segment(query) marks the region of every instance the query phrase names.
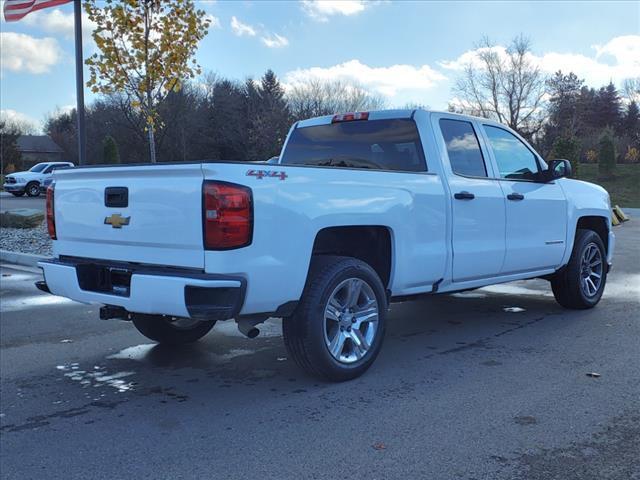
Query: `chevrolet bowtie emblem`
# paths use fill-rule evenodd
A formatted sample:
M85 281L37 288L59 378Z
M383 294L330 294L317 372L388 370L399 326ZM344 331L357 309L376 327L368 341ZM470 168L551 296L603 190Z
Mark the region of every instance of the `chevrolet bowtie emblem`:
M119 229L123 226L129 225L131 217L123 217L119 214L113 214L110 216L105 218L104 224L108 224L115 228Z

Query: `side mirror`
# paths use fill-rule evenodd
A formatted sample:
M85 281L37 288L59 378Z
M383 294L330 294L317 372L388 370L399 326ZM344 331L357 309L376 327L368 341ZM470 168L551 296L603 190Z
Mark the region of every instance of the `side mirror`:
M572 177L572 169L570 161L563 159L556 159L550 161L548 165L548 169L542 173L545 175L543 177L546 182L550 181L564 177Z

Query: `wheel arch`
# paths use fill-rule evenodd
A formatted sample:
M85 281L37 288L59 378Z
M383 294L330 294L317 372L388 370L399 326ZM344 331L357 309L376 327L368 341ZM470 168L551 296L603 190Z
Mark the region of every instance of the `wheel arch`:
M590 215L586 215L578 218L572 242L572 248L575 241L576 233L578 229L583 229L595 231L601 239L605 248L605 254L608 253L609 247L609 234L608 220L605 216Z
M336 226L323 228L317 232L313 245L312 255L336 255L354 257L370 265L379 276L385 288L389 290L392 280L393 256L393 239L392 230L389 226L373 225L359 225L355 226Z

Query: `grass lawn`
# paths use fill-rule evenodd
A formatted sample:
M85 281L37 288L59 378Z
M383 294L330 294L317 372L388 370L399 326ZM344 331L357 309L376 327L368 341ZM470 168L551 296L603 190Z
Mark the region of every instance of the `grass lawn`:
M598 184L605 188L610 193L612 205L617 205L624 207L636 208L640 207L640 164L617 164L614 177L603 179L599 178L598 169L598 164L580 164L577 178L586 181Z

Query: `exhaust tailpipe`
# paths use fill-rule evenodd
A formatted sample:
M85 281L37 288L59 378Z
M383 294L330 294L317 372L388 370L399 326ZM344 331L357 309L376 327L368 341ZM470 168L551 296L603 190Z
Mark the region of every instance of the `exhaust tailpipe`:
M260 334L260 330L256 326L257 324L262 323L263 319L254 319L244 318L242 319L236 319L238 329L242 334L251 339L256 338Z

